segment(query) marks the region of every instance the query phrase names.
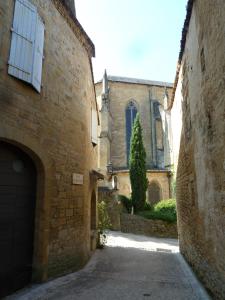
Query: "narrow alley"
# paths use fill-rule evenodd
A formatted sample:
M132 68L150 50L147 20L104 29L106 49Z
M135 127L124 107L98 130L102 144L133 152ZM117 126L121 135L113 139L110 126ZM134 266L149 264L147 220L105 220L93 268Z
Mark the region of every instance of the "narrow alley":
M45 284L32 286L6 298L8 300L18 300L59 299L100 300L133 299L137 300L141 299L168 300L205 300L210 299L189 268L179 252L178 241L175 239L165 239L153 238L118 232L108 232L107 246L102 250L97 250L90 261L83 270L65 276L54 280Z

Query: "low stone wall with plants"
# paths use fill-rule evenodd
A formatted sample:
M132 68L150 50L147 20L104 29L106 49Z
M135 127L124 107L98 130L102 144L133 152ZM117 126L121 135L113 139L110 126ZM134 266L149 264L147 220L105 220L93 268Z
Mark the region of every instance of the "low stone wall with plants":
M122 213L120 219L120 221L121 231L125 233L131 233L143 235L156 237L173 238L177 238L178 236L177 229L177 225L175 221L175 223L171 223L166 221L158 220L153 220L144 218L140 216L128 214L126 213Z

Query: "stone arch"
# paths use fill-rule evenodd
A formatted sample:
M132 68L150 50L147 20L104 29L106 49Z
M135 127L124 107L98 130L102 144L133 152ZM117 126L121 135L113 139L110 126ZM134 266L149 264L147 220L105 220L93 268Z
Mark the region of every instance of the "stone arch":
M49 226L50 204L51 196L50 181L52 177L51 171L51 167L50 162L43 147L39 144L37 140L21 132L19 129L15 128L4 127L4 124L0 129L0 140L9 144L13 145L28 155L33 162L36 168L37 172L36 206L35 211L34 240L33 260L33 264L32 281L38 282L47 280L48 276L48 256L49 234Z
M159 202L162 198L162 192L161 187L158 181L154 180L150 182L148 188L148 196L149 202L152 206L153 205Z
M136 107L137 111L139 110L139 106L136 100L132 98L128 100L125 107L127 108L127 107L131 105Z
M36 203L37 175L37 169L32 158L23 151L17 146L5 141L0 140L0 208L0 220L1 264L0 278L2 285L0 289L0 296L5 296L19 289L23 288L31 282L34 251L34 236Z

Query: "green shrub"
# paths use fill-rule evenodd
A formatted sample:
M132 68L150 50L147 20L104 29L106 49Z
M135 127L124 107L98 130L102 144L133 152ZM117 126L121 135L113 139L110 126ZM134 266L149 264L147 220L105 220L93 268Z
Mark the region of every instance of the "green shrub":
M170 199L166 200L163 200L159 202L155 205L149 210L142 211L137 214L148 219L157 219L166 221L171 222L176 222L177 218L176 211L176 200L174 199Z
M169 199L167 200L162 200L156 204L154 206L154 211L169 212L176 215L176 200L174 199Z
M151 204L147 202L145 202L144 209L146 211L148 211L152 209Z
M132 203L131 199L127 197L124 195L118 195L118 199L123 205L123 206L126 210L126 212L131 213L132 207Z

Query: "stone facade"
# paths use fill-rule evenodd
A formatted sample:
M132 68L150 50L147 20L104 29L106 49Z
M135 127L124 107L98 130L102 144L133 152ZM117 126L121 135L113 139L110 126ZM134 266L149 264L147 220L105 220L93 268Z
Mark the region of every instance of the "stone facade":
M171 146L170 113L166 111L167 106L172 93L172 85L168 83L129 78L109 76L105 73L102 81L96 84L96 90L97 100L100 111L99 146L99 169L105 176L105 181L101 182L100 186L110 188L117 183L118 193L129 196L131 192L128 169L128 154L129 150L127 132L128 132L127 123L127 107L131 104L140 115L141 124L143 129L143 140L146 152L147 175L149 180L149 185L153 180L157 188L159 196L157 200L169 198L171 194L170 192ZM151 188L146 197L151 201ZM107 169L107 165L112 168L113 175Z
M178 234L177 233L177 224L175 223L170 223L165 221L159 220L151 220L135 215L125 214L121 214L121 231L127 233L131 233L149 236L168 238L177 238Z
M163 171L161 172L149 170L147 173L147 178L150 186L153 182L159 185L160 187L159 193L160 195L160 199L169 199L170 197L170 173L165 172ZM117 181L117 187L119 191L119 194L126 195L124 196L130 197L131 193L130 183L129 172L127 171L118 171L117 173L116 171ZM147 189L146 197L147 201L151 202L151 193L149 196L149 192Z
M96 102L91 63L91 58L94 54L94 46L75 17L75 9L71 15L69 8L72 1L46 0L30 0L36 7L41 18L45 25L44 55L41 92L37 93L32 87L22 81L8 75L8 62L11 39L11 32L15 0L0 1L0 101L1 105L0 118L0 139L21 149L31 157L37 167L37 195L36 204L33 265L33 280L45 280L63 273L78 269L86 263L91 254L90 244L91 234L91 194L96 193L97 177L91 175L93 169L97 169L97 148L91 143L91 110L96 108ZM78 185L72 184L72 177L74 173L83 174L83 184Z
M188 2L187 16L184 27L174 94L171 104L175 117L177 108L182 110L182 126L177 175L177 201L179 238L181 252L213 295L213 299L225 299L225 257L224 253L225 245L224 229L225 225L225 133L225 83L224 79L225 63L225 37L224 33L225 21L225 2L221 0L211 1L196 0Z

